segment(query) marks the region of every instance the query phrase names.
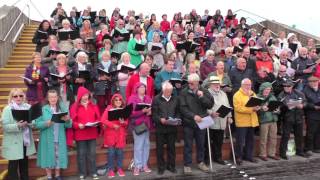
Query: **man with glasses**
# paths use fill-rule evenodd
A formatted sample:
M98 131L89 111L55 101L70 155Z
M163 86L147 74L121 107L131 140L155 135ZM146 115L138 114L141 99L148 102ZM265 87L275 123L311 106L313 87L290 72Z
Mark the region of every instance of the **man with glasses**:
M280 158L287 160L288 158L286 154L288 143L290 136L291 131L293 130L296 149L296 155L304 157L309 157L309 154L304 153L303 148L303 122L304 124L303 117L304 113L303 108L305 107L306 103L305 95L301 92L293 88L294 84L293 80L287 79L283 84L284 90L279 94L278 98L283 104L281 108L283 115L283 123L282 130L283 130L281 139L280 144Z
M320 96L319 83L319 79L316 77L312 76L308 78L308 84L304 89L303 91L306 97L307 103L305 110L307 129L306 137L305 150L307 154L311 154L311 151L316 153L320 153L319 145L317 146L316 147L318 140L319 142L317 135L320 130Z
M254 140L254 131L255 127L259 126L258 120L257 113L260 109L260 106L250 107L246 107L246 103L249 101L250 97L254 96L255 98L256 94L252 90L252 80L246 78L241 81L241 88L235 93L233 97L234 113L236 129L236 144L235 148L236 158L237 164L242 165L242 159L246 160L253 163L257 163L257 160L253 158Z
M198 75L194 73L188 76L188 86L181 90L179 98L180 106L180 110L183 121L184 137L184 174L191 174L192 172L191 168L192 160L192 155L193 139L195 139L196 144L198 168L203 171L208 172L209 168L205 165L204 160L204 150L205 136L206 130L200 130L197 123L202 121L202 118L208 116L207 109L211 109L214 103L214 99L210 94L207 89L202 88L199 84L200 79Z

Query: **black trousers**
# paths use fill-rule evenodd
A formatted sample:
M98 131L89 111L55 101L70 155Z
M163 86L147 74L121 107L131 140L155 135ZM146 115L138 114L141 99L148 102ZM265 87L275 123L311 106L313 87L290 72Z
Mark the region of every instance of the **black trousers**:
M7 179L10 180L27 180L29 179L28 170L28 158L26 155L26 147L23 147L24 151L24 157L23 159L15 160L9 160L8 165L8 174ZM20 173L20 177L19 179L19 175Z
M280 147L280 154L286 154L288 142L290 137L291 130L293 129L294 133L294 137L296 149L296 153L302 153L303 151L303 143L302 145L303 139L303 124L302 122L296 123L298 122L293 122L285 120L283 123L283 125L282 130L283 130L281 138Z
M306 141L305 150L308 151L310 150L311 151L317 148L316 146L319 136L318 138L318 133L320 129L320 120L315 120L307 119L307 126L306 137Z
M175 168L175 160L176 156L175 147L175 142L177 137L177 133L176 132L170 133L162 133L156 132L156 143L157 161L158 168L159 170L163 170L166 168ZM164 145L167 144L167 164L165 163L164 154Z
M224 130L213 129L209 129L210 134L210 138L211 152L213 160L216 161L220 159L222 159L222 148L224 136ZM208 142L208 138L206 134L205 147L205 160L206 164L209 164L209 155Z

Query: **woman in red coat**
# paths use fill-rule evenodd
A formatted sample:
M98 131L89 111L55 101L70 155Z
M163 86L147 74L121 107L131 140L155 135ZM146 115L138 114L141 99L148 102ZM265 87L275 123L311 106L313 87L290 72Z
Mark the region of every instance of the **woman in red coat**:
M121 95L120 94L116 94L112 97L111 102L111 104L107 107L102 116L101 122L105 125L104 142L104 147L108 147L108 167L109 171L108 173L108 177L111 178L115 176L114 169L114 162L116 158L117 160L117 174L121 177L125 176L125 174L122 169L123 155L123 151L126 144L126 139L128 123L128 119L122 119L111 121L108 117L108 111L112 109L119 108L124 108L125 104Z
M80 179L84 179L87 173L86 172L88 163L90 167L89 173L92 175L93 179L98 179L96 172L96 140L98 136L98 129L95 123L100 122L100 115L98 107L91 101L90 92L82 86L78 89L77 97L77 101L71 106L70 113L71 118L73 122L72 126L74 131L74 138L76 142L77 150L77 158L78 168Z

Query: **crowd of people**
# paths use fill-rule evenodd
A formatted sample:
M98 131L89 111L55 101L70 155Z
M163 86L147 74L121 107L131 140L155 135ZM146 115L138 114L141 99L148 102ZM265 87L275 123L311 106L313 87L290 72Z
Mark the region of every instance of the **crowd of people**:
M9 95L8 104L3 110L2 117L3 139L2 156L9 160L8 171L8 179L28 179L28 157L36 152L32 131L38 128L40 135L37 151L37 165L46 171L47 179L61 179L60 170L68 168L68 146L76 146L78 174L80 180L90 176L94 179L98 179L96 163L97 138L103 137L103 147L107 149L107 177L125 176L123 162L128 132L133 135L133 175L138 176L141 172L151 173L148 163L150 148L150 133L154 132L156 136L157 171L161 175L166 170L176 174L176 157L175 144L179 127L183 129L183 172L187 174L192 173L193 138L196 145L196 162L199 169L208 173L209 153L212 153L213 161L223 165L222 150L226 128L231 125L236 139L235 150L236 164L241 165L243 160L257 164L254 148L256 143L254 136L259 135L259 157L262 161L288 159L286 154L291 131L293 131L297 155L308 158L313 153L320 153L319 139L320 125L320 92L319 87L320 69L318 52L313 39L308 40L308 45L301 44L294 33L278 32L276 36L270 30L265 28L259 33L248 25L245 18L238 18L230 9L225 17L218 9L212 16L207 9L201 17L195 9L183 16L180 12L176 13L170 23L166 14L162 15L160 22L154 13L149 17L130 9L126 15L121 15L120 8L115 8L110 18L106 16L104 8L97 13L89 7L80 12L74 6L68 15L59 2L50 19L42 21L32 40L37 45L32 57L32 63L26 68L24 79L27 89L26 94L19 88L12 89ZM18 110L28 110L40 105L42 114L29 121L15 118ZM130 116L114 119L110 112L118 110L130 109ZM198 125L208 116L214 122L208 129L200 129ZM217 110L222 106L232 107L232 111L222 118ZM258 105L248 108L247 103L254 96L264 101ZM277 149L277 134L281 134L279 155ZM279 101L279 106L273 109L268 105ZM163 157L166 143L167 160ZM208 143L207 130L210 135ZM306 126L305 140L303 135ZM210 145L212 152L208 151Z

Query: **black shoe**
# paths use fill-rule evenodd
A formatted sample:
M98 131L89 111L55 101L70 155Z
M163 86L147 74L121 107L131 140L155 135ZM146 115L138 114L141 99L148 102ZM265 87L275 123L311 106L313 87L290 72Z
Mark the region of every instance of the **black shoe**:
M280 154L280 158L285 159L283 160L288 160L288 158L286 154Z
M236 161L237 165L242 165L243 162L242 161L240 158L237 158Z
M305 158L309 158L310 156L310 155L303 152L299 152L301 153L296 153L297 156L300 156Z
M62 177L61 176L57 176L56 175L55 180L62 180Z
M168 167L167 170L170 171L170 172L175 174L176 172L177 174L177 170L173 167Z
M247 161L253 163L258 163L258 160L254 158L250 159L244 159Z
M163 169L159 169L158 171L158 175L163 175L165 170Z
M221 159L217 159L213 161L221 165L226 165L225 161L224 161Z

